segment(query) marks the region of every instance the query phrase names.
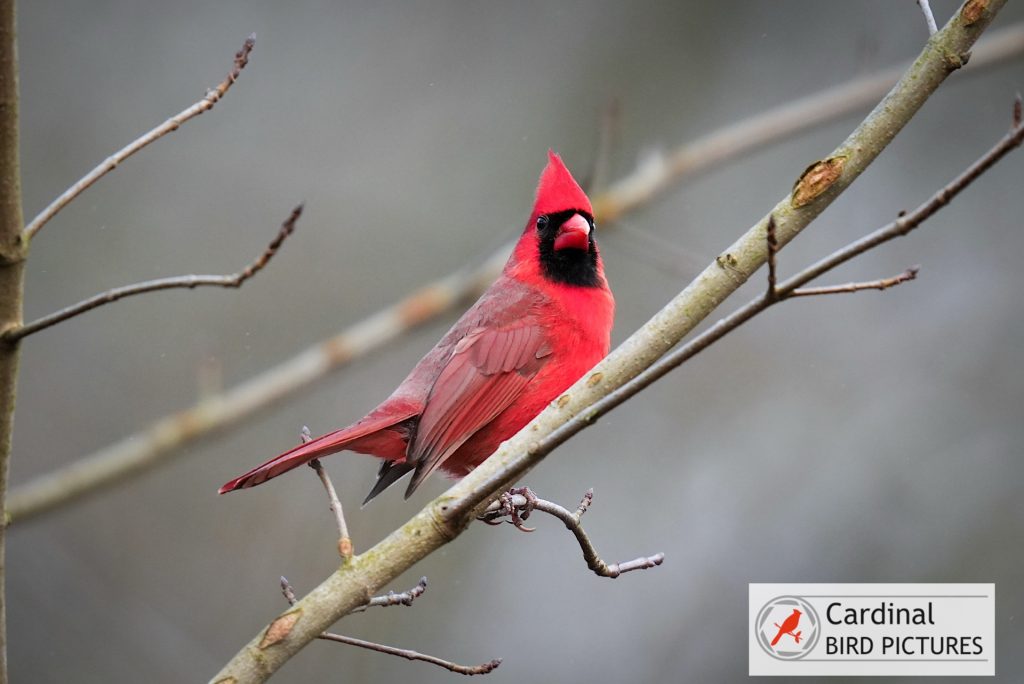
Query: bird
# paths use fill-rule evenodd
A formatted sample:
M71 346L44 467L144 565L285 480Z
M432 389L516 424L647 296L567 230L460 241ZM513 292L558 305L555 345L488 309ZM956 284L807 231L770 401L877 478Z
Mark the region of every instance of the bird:
M530 217L500 275L414 368L391 395L356 423L300 444L221 486L218 493L253 487L317 458L345 450L381 457L377 479L363 503L368 502L412 471L405 495L406 500L437 469L456 479L469 473L609 353L615 306L595 237L594 213L591 203L558 154L549 149L547 163L540 177Z
M800 610L794 609L792 613L784 620L781 626L776 623L772 623L780 630L773 639L770 644L774 648L784 634L788 634L793 637L796 643L799 644L801 639L801 631L793 632L799 623L800 617L802 614Z

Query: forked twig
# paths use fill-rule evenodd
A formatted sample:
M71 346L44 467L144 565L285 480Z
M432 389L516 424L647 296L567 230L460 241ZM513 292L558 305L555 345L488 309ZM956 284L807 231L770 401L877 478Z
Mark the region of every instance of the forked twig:
M575 512L571 512L558 504L538 498L527 489L513 490L492 503L479 518L483 521L492 524L502 517L509 516L516 527L523 529L519 522L529 517L531 511L538 510L560 519L573 534L579 544L589 569L601 577L615 578L626 572L651 568L661 565L664 560L664 554L660 553L647 557L642 557L626 562L609 564L600 558L593 544L581 524L581 518L593 501L593 489L586 492Z
M333 641L403 658L410 660L426 662L443 668L455 673L466 675L477 675L488 674L497 668L502 662L500 658L475 666L466 666L412 650L393 647L365 640L329 632L324 632L316 637L323 640ZM293 589L285 577L281 577L281 590L290 605L294 605L297 599ZM426 580L420 580L424 587Z
M181 125L212 108L223 97L238 78L243 68L247 65L249 56L255 44L255 32L245 40L241 49L236 53L231 71L221 83L209 90L202 99L143 135L109 157L56 198L27 225L23 232L25 240L31 240L40 229L67 205L96 182L128 158L162 137L178 129Z
M8 343L13 343L25 337L102 306L127 297L155 291L173 289L191 289L208 286L230 288L238 288L266 266L277 252L287 237L294 231L296 223L303 211L303 204L294 208L289 216L282 224L276 236L259 256L242 270L231 275L185 275L156 279L107 290L82 301L18 327L7 330L0 339Z
M766 227L766 249L767 253L768 285L764 299L766 303L771 304L794 297L827 295L849 293L868 290L884 290L915 279L919 271L920 266L914 266L895 276L871 281L852 282L840 285L793 289L781 293L777 285L777 261L778 245L774 215L770 215Z

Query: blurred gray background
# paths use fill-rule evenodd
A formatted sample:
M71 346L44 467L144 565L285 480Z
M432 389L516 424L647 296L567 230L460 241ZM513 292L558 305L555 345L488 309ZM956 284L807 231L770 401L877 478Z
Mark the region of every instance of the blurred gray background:
M22 366L12 474L15 485L65 464L196 400L201 367L215 366L230 387L445 273L480 258L521 230L549 145L581 176L593 161L599 111L614 96L622 102L622 136L612 164L613 179L632 171L639 156L918 54L927 33L914 1L487 3L32 2L19 6L25 206L28 217L113 150L194 101L222 78L246 34L258 32L257 48L238 85L217 108L125 164L53 221L34 241L25 312L30 319L109 287L167 274L233 272L262 249L294 202L308 202L297 232L267 269L242 289L160 293L106 307L26 340ZM597 491L586 525L608 561L665 551L664 567L610 581L590 575L560 522L542 518L533 535L479 525L395 583L401 591L426 574L431 587L414 607L379 610L345 619L337 630L469 663L506 658L488 681L741 681L746 678L747 582L996 582L999 682L1024 677L1022 540L1024 280L1024 153L1017 152L911 237L877 250L830 277L830 282L883 277L921 263L920 280L892 291L787 303L760 317L563 446L527 479L542 496L573 506L587 486ZM282 573L304 594L336 567L333 523L316 477L302 470L252 491L217 498L216 486L293 444L303 423L318 433L352 422L384 397L451 323L451 317L417 331L238 428L189 448L175 462L79 504L11 529L8 553L11 675L19 682L205 681L284 605L276 584ZM783 195L807 164L832 150L863 113L765 149L681 187L624 222L679 246L677 273L653 265L663 252L618 230L604 233L601 244L619 307L614 342L622 340ZM1011 97L1024 87L1024 59L979 74L956 73L862 179L780 256L782 273L792 271L917 205L991 145L1008 128ZM424 664L317 642L284 667L275 681L453 681L457 676ZM359 549L370 546L447 486L436 477L408 503L395 491L359 510L377 463L349 453L328 458ZM1019 3L1002 12L993 30L1024 19ZM763 289L759 276L721 314ZM940 25L957 3L935 1Z

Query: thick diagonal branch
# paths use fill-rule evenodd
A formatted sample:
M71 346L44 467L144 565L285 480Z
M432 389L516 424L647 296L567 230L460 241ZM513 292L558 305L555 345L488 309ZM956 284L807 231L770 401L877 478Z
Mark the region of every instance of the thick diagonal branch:
M251 34L245 41L241 49L236 53L232 69L221 83L209 90L202 99L141 136L113 154L67 189L33 219L24 229L25 240L31 240L45 224L71 202L101 178L118 167L121 163L153 142L174 131L188 121L211 109L223 97L238 78L243 68L247 65L249 56L255 44L255 34Z

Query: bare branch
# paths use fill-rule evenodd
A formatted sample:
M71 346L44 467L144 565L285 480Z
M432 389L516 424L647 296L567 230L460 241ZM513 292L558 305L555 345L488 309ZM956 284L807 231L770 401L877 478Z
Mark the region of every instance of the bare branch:
M521 493L507 493L486 508L480 519L486 522L491 523L504 516L513 516L513 524L521 528L515 521L516 518L527 519L532 510L538 510L560 519L573 534L580 546L589 569L600 577L615 578L626 572L656 567L662 564L665 556L662 552L649 557L641 557L628 562L608 564L600 558L593 544L581 525L580 517L589 507L593 498L593 490L589 489L584 496L575 514L555 503L538 498L528 490Z
M504 245L477 268L459 271L421 287L409 296L237 386L163 418L116 443L12 490L6 513L8 522L40 515L155 466L180 453L182 447L253 416L390 341L476 297L498 274L512 246ZM719 130L674 150L665 163L642 166L593 199L597 220L606 224L646 204L667 188L759 148L856 111L881 97L898 76L899 68L891 68L768 111ZM979 67L998 64L1024 52L1024 24L1018 24L996 32L973 48L968 73L979 73Z
M304 615L284 637L265 648L263 629L228 662L213 681L263 682L328 626L361 604L366 591L378 588L460 534L476 514L543 459L550 451L618 403L611 398L649 370L766 261L765 238L767 215L727 248L731 270L724 269L718 258L650 320L475 469L390 535L329 577L293 607ZM867 168L950 74L964 63L966 53L1003 7L1006 0L991 0L978 11L967 12L970 2L935 35L889 93L827 159L813 164L797 183L797 191L786 195L769 213L775 216L779 241L783 246L794 238ZM766 307L765 298L760 296L754 306ZM270 626L286 617L280 615Z
M344 562L350 561L354 553L354 548L349 534L342 507L334 486L327 472L323 467L319 459L314 458L307 465L315 471L324 487L328 496L330 509L334 514L339 533L337 545L339 554ZM301 434L302 442L307 443L313 440L308 427L304 426Z
M935 19L929 4L929 0L916 0L919 7L924 15L926 23L930 36L934 35L938 30Z
M193 289L200 287L238 288L266 266L288 236L294 231L295 225L303 210L303 205L297 205L282 224L276 236L262 253L241 271L228 275L185 275L155 279L107 290L82 301L18 327L7 330L0 338L5 342L12 343L45 329L107 304L132 296L156 291L174 289Z
M854 282L839 285L796 289L789 293L788 297L816 296L856 292L868 290L884 290L915 279L919 271L919 266L914 266L895 276L872 281Z
M113 170L126 159L167 134L176 130L184 123L209 110L223 97L238 78L242 70L246 66L255 42L255 34L251 34L245 41L241 49L236 53L232 68L225 79L214 88L210 89L202 99L143 135L109 157L70 187L41 212L25 227L23 233L25 240L31 240L39 230L67 205L105 175Z
M415 661L426 662L443 668L455 673L466 675L481 675L490 673L501 664L502 658L495 659L481 665L471 666L460 665L452 662L411 650L398 648L356 638L328 632L324 632L315 638L354 646ZM290 605L294 605L297 600L293 588L284 576L280 577L282 592ZM408 602L400 601L409 606L414 598L410 598ZM421 580L421 584L425 589L425 578Z

